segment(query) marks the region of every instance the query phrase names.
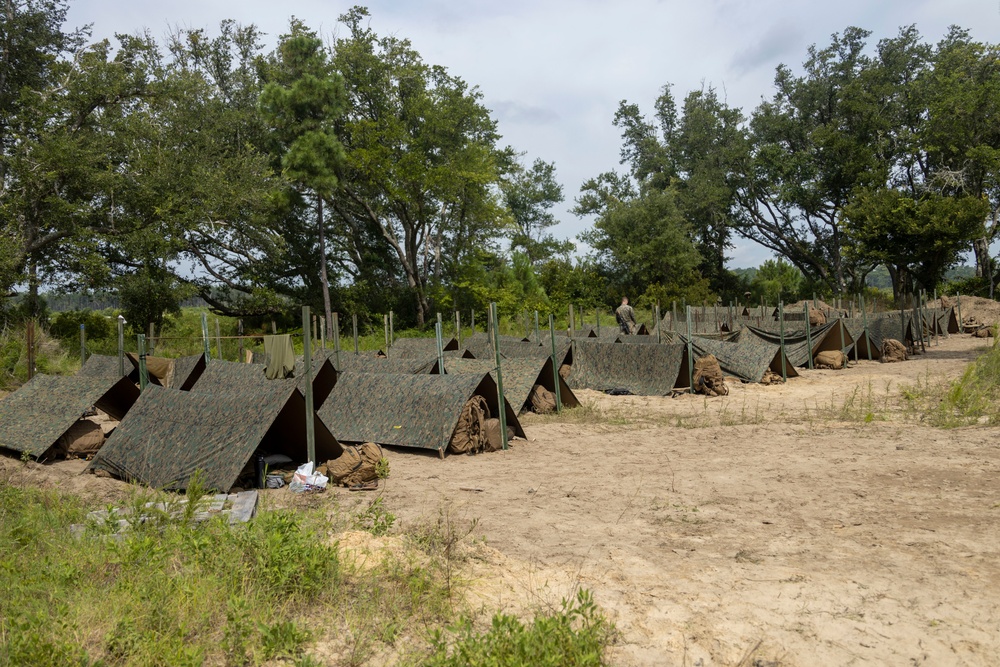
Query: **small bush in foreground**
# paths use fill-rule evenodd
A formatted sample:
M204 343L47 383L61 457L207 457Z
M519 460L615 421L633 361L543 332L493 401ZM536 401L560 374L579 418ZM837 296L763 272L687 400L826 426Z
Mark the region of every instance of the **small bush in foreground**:
M454 640L450 643L444 633L437 631L432 638L432 655L423 663L430 667L518 667L524 665L562 667L597 667L605 665L604 652L613 632L613 627L600 612L588 591L581 590L574 601L564 600L560 611L550 614L536 616L532 623L526 624L511 615L498 614L493 617L490 629L484 633L477 632L467 617L453 628Z
M915 386L905 388L902 393L903 398L911 409L922 414L921 419L933 426L948 428L979 424L984 422L995 425L1000 423L1000 349L994 346L968 366L961 377L949 383L920 382Z

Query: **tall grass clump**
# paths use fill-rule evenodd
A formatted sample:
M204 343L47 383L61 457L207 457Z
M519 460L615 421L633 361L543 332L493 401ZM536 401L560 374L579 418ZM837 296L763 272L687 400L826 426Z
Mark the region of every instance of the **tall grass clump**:
M985 423L993 425L1000 424L1000 349L994 346L968 366L961 377L949 383L919 382L914 386L904 389L902 395L911 410L919 414L923 421L935 426L950 428Z
M510 615L500 613L493 616L490 628L484 632L478 632L470 619L465 618L452 628L452 638L440 631L434 633L432 654L422 663L428 667L518 667L525 665L560 667L599 667L605 665L605 650L612 638L615 629L599 610L589 592L581 589L574 600L564 600L561 609L551 613L537 615L530 624Z

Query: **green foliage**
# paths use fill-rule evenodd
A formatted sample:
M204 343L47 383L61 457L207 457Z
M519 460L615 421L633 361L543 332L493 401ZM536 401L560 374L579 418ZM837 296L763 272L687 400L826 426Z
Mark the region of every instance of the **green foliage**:
M564 600L561 609L552 613L536 615L529 625L512 616L500 613L494 616L489 630L484 633L477 632L471 620L467 618L452 628L453 641L440 631L432 634L432 653L423 663L429 667L497 667L530 665L558 667L580 667L605 665L604 651L613 634L613 627L600 612L588 591L580 590L574 600Z
M574 247L571 242L560 242L544 231L558 222L549 209L563 200L562 186L555 180L555 164L536 159L529 169L517 163L513 164L509 173L501 180L500 185L505 204L513 220L511 235L511 248L519 248L535 264L572 251Z
M934 426L945 428L952 428L986 423L992 425L1000 424L1000 348L994 345L965 369L961 377L949 383L918 382L916 386L908 388L901 393L911 407L922 415L921 419Z
M753 303L757 303L762 298L769 304L776 304L781 300L787 303L796 301L799 297L803 279L801 272L793 265L779 258L767 260L759 267L751 282Z
M87 340L102 340L116 336L116 329L113 319L100 311L80 310L78 311L64 311L56 314L52 317L49 327L50 334L70 346L79 341L79 333L80 325L84 325Z
M385 509L382 497L380 496L371 502L365 511L356 516L354 522L355 527L361 530L364 530L376 536L384 536L390 531L396 520L395 515Z

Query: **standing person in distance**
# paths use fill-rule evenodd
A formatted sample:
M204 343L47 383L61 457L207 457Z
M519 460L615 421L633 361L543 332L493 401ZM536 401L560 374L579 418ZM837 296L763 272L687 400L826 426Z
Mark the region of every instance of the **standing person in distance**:
M627 335L633 335L637 327L634 310L629 304L629 300L627 296L623 296L621 304L616 310L616 318L620 328L621 332Z

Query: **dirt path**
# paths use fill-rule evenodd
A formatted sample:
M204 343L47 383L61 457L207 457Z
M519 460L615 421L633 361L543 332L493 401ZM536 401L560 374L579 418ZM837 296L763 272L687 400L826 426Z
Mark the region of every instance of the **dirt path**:
M896 423L840 423L796 414L813 403L836 412L857 387L873 386L893 404L900 385L957 375L983 343L952 338L927 356L901 365L862 364L845 372L815 371L783 387L740 386L728 397L731 417L744 399L765 401L764 418L722 419L724 400L704 410L702 398L659 399L586 396L619 423L559 423L543 419L529 425L530 440L505 453L445 459L398 454L392 458L393 474L386 495L390 507L405 523L434 519L444 507L456 522L476 519L491 548L480 550L473 584L487 606L519 610L539 603L552 605L579 585L591 589L622 631L612 656L617 664L724 665L993 664L1000 651L1000 454L997 427L938 431L898 413ZM686 420L695 428L677 428L676 417Z

